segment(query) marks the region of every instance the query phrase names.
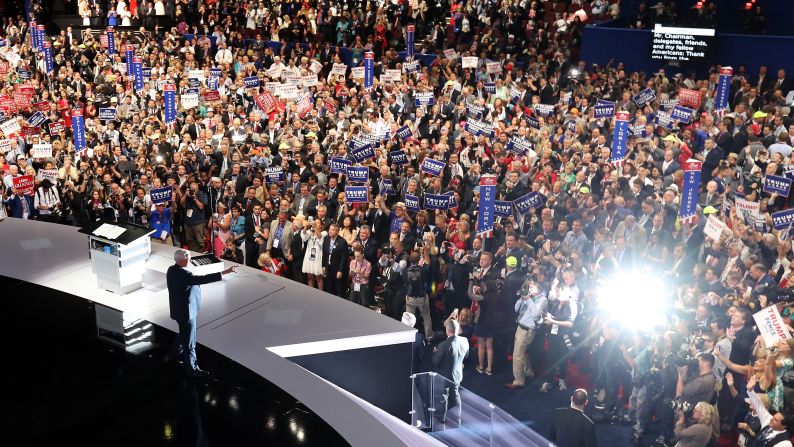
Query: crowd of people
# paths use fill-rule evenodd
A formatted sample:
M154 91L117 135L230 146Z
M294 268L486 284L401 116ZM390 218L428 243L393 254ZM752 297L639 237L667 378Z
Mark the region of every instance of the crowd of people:
M541 391L566 388L570 364L589 372L597 409L607 417L632 418L638 434L658 429L659 443L706 446L722 433L743 445L783 446L791 403L787 394L793 362L788 341L766 346L751 315L774 305L788 323L792 242L771 215L789 208L788 193L765 188L767 177L785 178L790 171L794 124L784 98L793 85L784 71L733 69L726 109L716 110L720 67L706 73L632 72L620 62L601 66L577 60L585 14L610 14L613 5L602 0L563 2L416 2L175 2L171 27L114 33L115 54L110 54L104 34L69 29L45 38L53 47L53 72L32 44L27 22L8 19L2 29L0 101L0 170L3 179L1 215L81 226L96 219L128 221L153 228L153 241L203 252L301 282L401 320L404 311L418 315L417 326L430 344L454 326L475 350L471 374L493 375L512 358L512 390L538 383ZM623 273L641 272L663 278L673 312L667 325L631 333L599 308L598 285ZM600 100L630 114L631 124L624 160L613 159L615 118L594 116ZM695 219L679 219L687 163L692 159L702 162ZM479 229L482 177L496 176L496 200L503 204L491 229ZM128 70L127 44L146 68L142 86ZM86 141L76 151L72 111L82 112ZM176 116L168 123L164 86L176 86ZM689 103L694 112L689 121L669 119L672 106ZM374 77L365 87L364 59L374 52ZM125 2L95 2L106 16ZM366 198L347 196L356 186L366 186ZM519 204L534 193L540 200L528 207ZM121 8L140 10L143 1ZM415 38L413 57L405 51Z

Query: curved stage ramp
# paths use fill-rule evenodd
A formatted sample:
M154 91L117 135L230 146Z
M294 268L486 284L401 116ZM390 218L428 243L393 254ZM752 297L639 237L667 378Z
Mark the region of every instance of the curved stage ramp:
M202 286L202 302L197 331L198 343L272 383L312 411L353 446L433 446L441 443L407 424L411 407L411 347L415 330L360 306L292 281L242 266L237 273L225 276L224 281ZM174 247L153 243L142 289L121 296L99 289L90 264L87 238L73 227L10 218L0 222L0 239L6 242L0 268L0 275L57 290L93 302L101 335L131 351L145 352L151 341L133 336L142 322L150 322L176 333L177 325L169 316L165 271L173 262ZM116 323L122 333L100 329ZM354 399L345 390L364 400Z

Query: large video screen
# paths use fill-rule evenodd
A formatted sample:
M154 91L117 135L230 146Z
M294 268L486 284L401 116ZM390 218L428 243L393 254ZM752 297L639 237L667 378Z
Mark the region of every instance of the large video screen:
M687 28L662 26L657 24L653 30L653 34L651 54L652 59L676 62L683 62L707 60L709 57L709 50L714 41L715 29L697 28Z

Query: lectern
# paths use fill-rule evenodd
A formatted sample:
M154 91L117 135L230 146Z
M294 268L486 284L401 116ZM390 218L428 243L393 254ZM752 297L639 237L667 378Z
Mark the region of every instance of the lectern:
M148 236L155 230L150 228L130 223L122 222L112 223L101 221L89 223L78 232L88 235L89 251L92 267L92 271L96 274L99 287L114 293L121 295L134 291L141 287L142 280L146 267L146 262L151 252L151 244Z

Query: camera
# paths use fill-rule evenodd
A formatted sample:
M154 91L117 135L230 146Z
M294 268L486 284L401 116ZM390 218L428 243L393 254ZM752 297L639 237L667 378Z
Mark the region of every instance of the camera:
M675 399L668 402L668 404L672 410L676 411L680 411L686 415L690 414L694 409L695 405L683 400L679 399Z

